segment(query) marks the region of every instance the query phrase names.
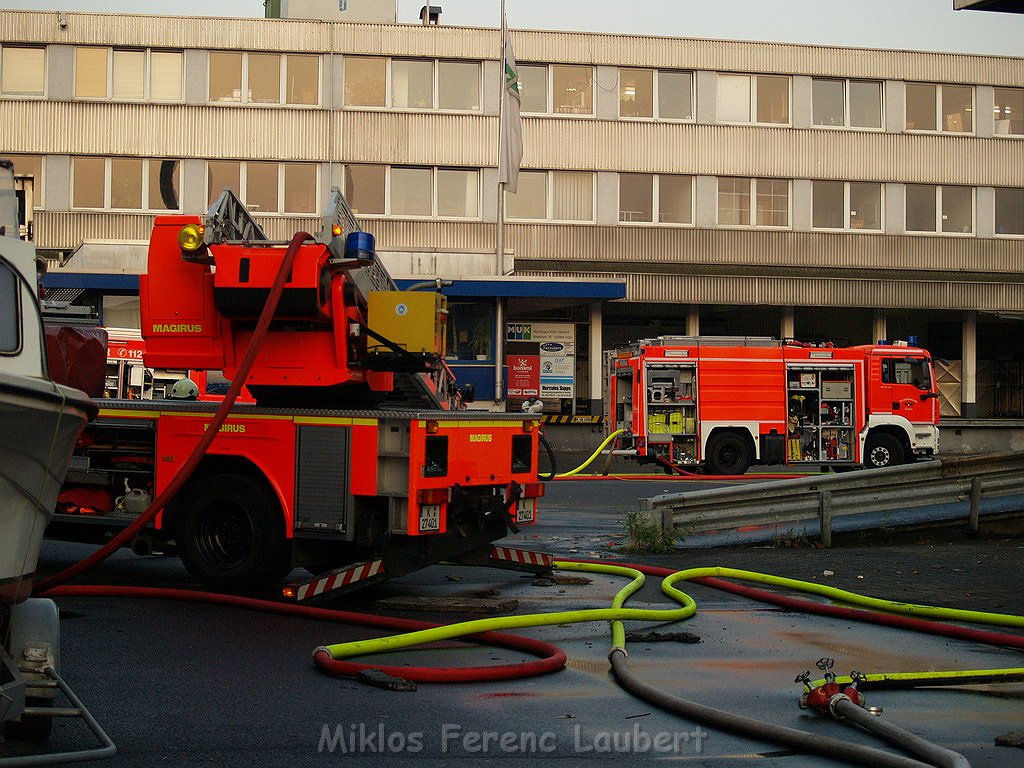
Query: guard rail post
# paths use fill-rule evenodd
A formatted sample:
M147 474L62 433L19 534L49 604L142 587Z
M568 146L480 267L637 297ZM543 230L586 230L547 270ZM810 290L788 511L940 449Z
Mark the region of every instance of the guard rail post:
M824 547L829 548L832 546L832 494L830 490L826 489L819 490L819 504L820 536L821 542Z

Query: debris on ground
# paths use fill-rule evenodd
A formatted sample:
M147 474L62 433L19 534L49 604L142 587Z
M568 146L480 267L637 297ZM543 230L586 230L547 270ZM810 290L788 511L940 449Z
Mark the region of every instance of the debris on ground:
M698 635L687 632L653 632L626 632L626 638L627 642L678 642L692 644L700 643L702 639Z
M996 746L1000 746L1024 748L1024 731L1013 731L1006 734L996 737L994 741Z
M417 686L415 682L388 674L378 669L362 670L356 675L359 681L371 686L392 691L417 691Z

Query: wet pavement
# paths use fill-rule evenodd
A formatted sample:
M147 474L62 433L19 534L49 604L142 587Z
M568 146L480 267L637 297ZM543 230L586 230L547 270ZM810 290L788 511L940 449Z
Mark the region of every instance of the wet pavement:
M566 669L543 677L499 683L420 685L414 693L394 693L323 675L312 667L310 653L316 645L377 636L379 630L180 603L94 598L62 598L65 676L121 748L111 766L189 766L450 765L541 765L646 764L656 759L687 765L805 768L845 764L707 729L665 713L620 690L607 670L608 628L605 623L565 624L519 631L562 646L569 658ZM541 522L504 542L568 557L636 561L678 568L723 565L777 573L887 598L1024 614L1024 537L1012 526L971 540L958 531L844 540L831 550L804 547L731 549L652 555L624 552L623 520L640 496L680 489L673 481L551 483ZM698 585L683 586L698 602L697 616L674 625L636 628L695 633L700 644L637 642L630 645L630 667L642 678L682 697L789 726L874 746L882 745L863 732L799 711L794 676L823 656L835 657L837 671L881 672L1022 666L1020 652L777 609ZM883 706L885 718L967 756L974 767L1024 766L1024 750L994 746L995 737L1024 727L1024 683L869 693L869 705ZM590 584L540 586L523 574L489 569L436 566L337 601L335 608L373 610L376 599L412 594L448 599L493 590L518 601L518 614L607 606L624 581L613 576L589 575ZM177 560L119 554L86 580L155 586L195 586ZM511 663L524 657L516 652L449 642L377 659L384 663L454 665ZM89 552L90 547L47 542L40 567L49 573ZM59 722L52 742L61 748L89 742L79 725ZM668 606L653 583L631 600L631 605ZM414 617L445 622L466 619L440 611Z

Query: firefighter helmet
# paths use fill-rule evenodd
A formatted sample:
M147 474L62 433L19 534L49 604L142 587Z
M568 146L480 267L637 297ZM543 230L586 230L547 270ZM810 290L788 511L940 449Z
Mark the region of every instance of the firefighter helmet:
M183 378L175 382L167 396L169 399L186 400L197 400L199 393L197 385L190 378Z

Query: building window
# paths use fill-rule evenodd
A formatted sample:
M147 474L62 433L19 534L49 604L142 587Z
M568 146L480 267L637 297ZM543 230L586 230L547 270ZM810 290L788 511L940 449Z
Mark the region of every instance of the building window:
M395 108L404 109L432 109L434 105L433 94L433 62L429 60L412 60L396 59L391 62L391 81L392 95L390 105Z
M1024 189L1018 188L995 188L995 235L1013 235L1024 236Z
M973 133L973 86L939 85L926 83L906 83L906 130L911 131L922 131L964 133Z
M657 222L671 224L692 224L692 176L621 173L619 177L619 220L623 222L638 222L651 223L655 222L654 211L658 214Z
M973 187L918 185L906 185L906 229L910 232L932 232L969 234L974 232L974 202Z
M0 160L7 160L12 162L14 166L14 175L19 176L33 176L33 209L43 209L43 156L34 155L0 154Z
M345 75L344 102L349 106L384 107L386 102L386 78L387 58L381 57L346 56L344 61Z
M720 177L718 181L718 224L722 226L748 226L780 228L789 226L789 181L777 179L755 179L739 177Z
M254 214L311 214L317 212L318 191L317 186L318 176L316 163L298 163L219 161L207 161L208 206L213 204L225 188L231 189Z
M481 64L477 61L437 61L430 59L389 59L382 57L345 56L345 102L346 106L381 107L387 105L396 109L427 110L446 110L468 112L479 112L481 107Z
M814 78L812 83L813 123L817 126L880 129L882 125L882 85L880 81L860 80L849 80L826 78Z
M812 185L812 227L824 229L882 230L882 221L881 184L868 182L814 181Z
M4 96L23 96L40 97L44 96L45 80L45 48L21 47L5 45L0 47L0 93Z
M528 171L520 170L516 194L506 193L506 216L511 219L543 220L548 218L548 174L543 171Z
M436 178L437 215L441 217L470 218L479 218L480 182L479 174L476 170L438 168Z
M439 61L438 66L438 107L443 110L480 111L480 66L478 62L456 61Z
M621 68L619 72L619 116L627 118L650 118L684 120L692 120L692 73L643 69Z
M121 101L181 101L183 97L183 53L179 51L157 51L145 49L115 49L100 47L76 47L75 52L75 63L74 94L77 99L111 99Z
M209 57L208 102L235 104L268 104L315 105L319 103L319 57L311 55L237 52L233 51L211 51Z
M564 65L553 65L550 67L551 75L552 112L556 114L593 115L593 68L588 66Z
M517 70L519 78L521 102L521 112L526 113L543 114L548 112L548 67L544 65L531 65L519 64Z
M478 169L420 167L407 166L360 165L346 165L346 197L353 212L359 215L381 215L477 219L480 215L480 174Z
M506 216L511 219L547 220L573 222L592 222L594 214L594 174L589 172L565 171L520 171L517 194L506 193Z
M382 165L349 165L345 166L345 197L355 215L381 215L385 214L386 186L386 166Z
M1024 88L1004 88L996 87L994 91L994 134L999 135L1024 135Z
M721 122L771 124L789 124L790 120L789 77L776 75L752 75L718 74L718 85L717 119Z
M78 209L145 211L180 210L178 160L126 158L74 157L72 161L72 207Z

